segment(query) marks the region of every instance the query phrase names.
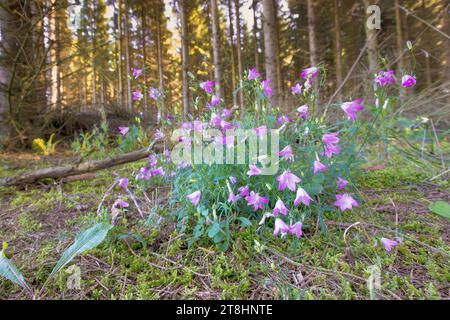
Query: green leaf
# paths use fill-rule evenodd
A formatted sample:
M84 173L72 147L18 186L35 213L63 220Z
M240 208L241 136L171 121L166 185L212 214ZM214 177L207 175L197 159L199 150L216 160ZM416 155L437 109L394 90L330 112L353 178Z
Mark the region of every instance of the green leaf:
M220 232L220 224L216 222L214 222L208 230L208 237L213 238L214 238L216 234Z
M51 273L50 277L54 275L59 271L72 260L77 255L94 248L104 241L108 233L113 227L110 223L98 223L87 230L84 231L77 236L74 243L65 251Z
M3 277L9 280L27 290L31 291L23 276L14 264L8 259L4 253L4 249L0 252L0 277ZM3 244L3 249L7 248L7 244L5 241Z
M241 221L241 227L246 228L244 227L248 227L252 225L251 221L248 218L244 217L238 217L237 219Z
M432 212L448 219L450 219L450 204L444 201L437 201L429 206L429 208Z

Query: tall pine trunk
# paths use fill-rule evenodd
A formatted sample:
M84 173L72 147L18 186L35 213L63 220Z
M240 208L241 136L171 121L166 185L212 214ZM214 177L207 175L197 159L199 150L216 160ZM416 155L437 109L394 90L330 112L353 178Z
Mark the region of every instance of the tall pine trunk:
M11 61L9 57L14 50L15 46L14 36L11 33L10 25L14 19L14 17L8 9L0 6L0 22L1 20L0 29L2 42L0 46L0 143L6 142L11 133L10 116L10 97L9 90L11 79Z
M184 116L186 117L190 114L189 97L189 81L188 77L189 63L188 38L188 26L186 10L187 0L179 0L179 14L181 29L181 48L182 70L182 95Z
M341 85L343 76L342 63L342 56L341 37L340 32L341 34L341 29L339 11L339 0L334 0L334 19L335 25L334 23L335 33L335 51L336 77L336 88L337 88ZM341 99L342 97L341 91L340 91L337 99Z
M96 9L95 0L92 0L92 16L90 20L93 21L92 30L92 55L91 59L92 67L92 110L97 111L98 104L97 101L97 33L96 18L95 20L96 14ZM100 110L100 114L103 116L102 110Z
M231 64L231 70L232 90L233 106L237 106L237 96L233 93L236 88L236 61L235 54L234 33L234 23L233 19L232 0L228 0L228 4L229 24L229 37L231 56L230 54Z
M211 17L212 33L213 58L214 70L214 80L217 86L216 94L220 99L224 98L223 94L222 79L223 75L222 74L221 47L220 37L219 18L219 12L218 7L217 0L210 0Z
M147 36L147 11L145 3L141 1L141 35L142 57L143 58L142 75L146 91L148 87L148 80L146 64L147 62L147 40L146 42ZM147 92L144 92L143 97L143 106L144 114L148 114L150 111L150 120L155 123L157 118L156 116L156 112L154 113L151 112L148 107L148 97Z
M238 75L239 83L241 84L242 82L244 70L243 65L242 53L241 32L240 6L239 0L235 0L235 7L236 29L237 38L236 43L237 54L238 68ZM242 111L244 111L244 98L243 91L239 89L239 105Z
M117 60L118 80L117 78L118 86L118 91L117 100L119 108L123 108L124 104L123 80L123 47L122 24L122 4L121 0L118 0L117 17L117 32L116 41L118 42L117 51Z
M131 82L129 73L131 72L130 55L130 48L129 25L129 14L128 10L127 1L124 1L124 18L125 50L125 64L126 70L125 74L126 82L126 96L127 107L128 111L133 112L132 105Z
M377 30L375 29L370 29L365 23L365 31L366 35L367 47L369 67L369 72L372 76L377 71L378 59L378 49ZM366 11L368 10L367 9L371 4L369 0L364 0L365 10Z
M258 1L257 0L253 0L252 4L253 22L253 26L254 52L254 62L255 66L259 71L261 64L260 59L259 46L258 29L257 8Z
M50 4L51 5L51 9L49 21L49 32L50 44L51 48L49 54L50 52L50 63L51 67L50 74L50 105L53 110L60 110L61 92L61 82L60 59L60 37L59 14L60 8L57 1L53 0Z
M278 63L279 52L278 54L276 15L276 8L274 0L262 0L263 8L263 20L265 52L266 75L267 79L271 79L271 86L273 91L273 95L271 101L272 106L278 106L279 100L279 94Z
M405 66L403 51L404 43L403 37L402 22L401 14L399 6L399 1L395 0L395 4L394 9L395 7L396 30L396 34L397 56L398 61L397 66L397 76L401 79ZM404 97L405 93L405 91L401 85L399 88L399 97L401 101Z
M313 66L317 66L318 64L318 52L317 41L316 30L315 26L316 20L314 8L313 0L307 0L307 5L308 27L309 49L310 65Z
M447 81L448 85L446 86L450 85L450 40L448 39L444 39L445 43L444 49L445 48L443 59L444 63L442 72L443 72L444 81ZM450 35L450 5L447 1L443 0L442 3L444 12L443 19L444 19L443 24L443 32L447 34L448 35ZM450 96L448 96L447 99L447 104L449 104L450 106Z
M157 6L156 23L157 29L156 40L157 48L158 70L158 87L160 92L163 93L164 91L164 75L163 56L162 47L161 14L164 14L160 10L160 0L157 0ZM160 105L158 109L157 120L158 124L160 122L163 112L165 112L165 97L164 93L160 99Z
M396 38L397 52L398 66L397 64L398 70L398 76L401 76L401 72L403 71L405 64L404 65L403 49L404 45L403 36L402 23L401 14L399 6L399 1L395 0L395 7L394 5L395 10L396 30Z

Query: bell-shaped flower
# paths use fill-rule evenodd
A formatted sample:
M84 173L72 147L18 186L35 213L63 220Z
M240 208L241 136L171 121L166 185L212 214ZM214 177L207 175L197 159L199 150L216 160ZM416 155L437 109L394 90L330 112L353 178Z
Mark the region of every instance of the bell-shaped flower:
M253 80L258 79L261 75L256 68L257 67L255 67L251 68L248 72L248 80Z
M205 92L209 94L213 94L215 85L215 82L211 81L206 81L202 83L201 82L200 86Z
M249 186L243 186L238 189L238 191L240 195L240 196L244 198L250 194L250 190Z
M302 224L300 221L289 227L289 232L291 235L295 235L298 239L300 239L302 235Z
M197 206L200 200L201 196L201 191L196 191L186 197L191 201L191 203L195 206Z
M352 102L346 102L341 105L341 109L345 112L349 120L356 121L356 119L357 113L362 111L366 108L361 104L362 99L357 99Z
M291 162L295 161L294 160L294 154L292 149L291 146L286 146L284 149L277 153L278 156L283 157L286 161Z
M415 77L410 75L404 75L402 78L402 86L406 88L409 88L415 86L417 81Z
M273 94L273 89L271 87L271 81L273 80L268 79L266 80L265 80L261 83L263 91L266 96L266 97L271 98Z
M285 206L284 202L280 199L277 200L279 201L277 201L273 211L273 215L276 217L277 216L281 213L281 214L286 216L289 211L289 209Z
M269 200L266 198L261 196L253 191L251 191L249 195L244 199L247 201L248 206L253 206L253 210L256 211L259 209L264 209L265 204L269 203Z
M261 174L262 173L261 170L255 165L253 164L249 166L249 170L250 169L247 173L248 176L257 176Z
M128 128L130 127L120 127L118 128L121 135L124 136L128 133L130 129Z
M297 191L295 200L294 201L294 206L298 206L302 203L306 206L308 206L309 207L312 200L313 200L303 188L299 187Z
M302 119L306 119L307 118L309 113L309 109L308 105L304 105L297 108L297 112L299 112L300 116Z
M274 237L277 237L280 233L282 237L289 233L290 229L290 228L284 221L279 218L278 217L275 221L274 232Z
M393 70L390 70L386 71L380 71L375 77L375 83L384 88L385 87L395 83L396 82L394 74L395 74L395 71Z
M120 178L118 181L118 183L119 187L123 189L127 189L127 187L129 183L128 179L126 178Z
M283 191L286 187L293 192L297 191L296 190L296 184L301 182L301 179L292 173L288 170L286 170L279 176L275 179L279 182L279 191Z
M385 248L385 249L388 253L391 252L392 248L396 246L398 246L399 242L394 240L391 240L387 238L381 238L381 241Z
M336 185L339 191L340 190L344 190L347 186L349 183L348 181L340 177L339 176L336 182Z
M327 166L326 166L319 161L320 160L315 160L314 163L313 167L313 171L314 175L315 175L320 172L325 172L327 170Z
M319 71L317 67L309 67L311 68L307 68L302 71L300 76L301 76L302 79L311 79L315 78L318 74Z
M354 199L348 194L345 194L341 195L336 195L336 200L334 203L335 207L336 206L343 212L347 210L351 210L354 208L352 207L357 207L359 206L358 202Z

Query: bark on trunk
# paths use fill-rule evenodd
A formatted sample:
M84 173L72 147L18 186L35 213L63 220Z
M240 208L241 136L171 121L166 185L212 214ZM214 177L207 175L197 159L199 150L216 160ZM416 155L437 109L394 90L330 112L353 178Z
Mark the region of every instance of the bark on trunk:
M11 81L11 62L8 57L11 50L14 46L14 38L10 34L9 25L13 18L9 11L0 6L0 22L1 20L0 29L2 42L0 46L0 143L3 139L5 142L10 133L9 116L9 110L10 110L8 89Z
M228 0L228 4L229 24L229 37L231 56L231 70L232 90L233 106L237 106L237 96L233 93L236 88L236 65L235 54L234 33L234 23L233 18L232 1Z
M50 2L51 8L50 18L49 25L50 27L49 32L50 44L51 48L50 53L50 62L51 66L50 77L50 105L53 110L60 110L61 90L60 62L60 35L59 14L60 8L57 1L55 0Z
M100 160L94 160L76 164L58 167L47 168L25 173L15 177L0 179L0 187L6 187L17 186L34 183L40 180L47 179L59 179L71 176L75 176L105 169L124 164L137 161L146 158L151 152L156 151L161 152L163 149L161 145L157 145L150 148L145 148L132 152Z
M212 37L213 55L214 73L214 80L217 86L216 95L221 99L223 99L222 75L221 54L220 34L219 21L219 13L218 9L217 0L210 0L211 17Z
M238 68L238 75L239 83L241 84L242 83L244 68L243 70L242 52L241 45L242 47L241 38L241 32L240 5L239 0L235 0L235 7L236 29L237 38L236 43L237 54ZM239 89L239 105L242 111L243 113L244 111L244 98L243 91Z
M341 85L343 76L342 73L342 56L341 39L340 32L341 34L341 29L339 13L339 0L334 0L334 10L335 10L334 14L335 26L334 24L335 30L335 47L336 55L335 59L336 67L336 87L337 89ZM340 99L340 101L342 97L341 90L338 94L338 99Z
M368 44L367 48L368 54L369 69L369 73L373 75L377 71L378 51L377 30L375 29L369 29L367 25L365 23L366 40ZM367 9L371 4L369 0L364 0L365 9L368 10Z
M118 64L117 69L118 67L118 102L119 108L123 108L124 104L123 80L123 48L122 25L122 1L120 0L118 2L117 24L118 28L118 34L116 38L118 42Z
M258 21L256 11L257 13L257 6L258 2L257 0L253 0L252 4L253 20L253 28L254 48L254 58L255 66L259 71L261 65L260 58L259 47L258 26Z
M401 19L401 15L399 5L399 1L395 0L395 8L396 30L396 42L397 46L398 66L397 64L399 77L402 73L404 69L404 65L403 48L404 47L403 34Z
M147 14L146 6L144 2L141 2L141 38L142 54L143 62L142 75L144 83L146 90L148 87L148 80L146 67L147 57L147 52L146 48L147 44ZM152 112L152 111L148 106L148 96L147 92L143 92L143 111L145 115L149 114L150 122L156 123L157 117L156 112Z
M400 79L401 78L405 68L404 58L403 51L404 44L403 35L401 14L399 6L399 1L395 0L395 7L396 29L396 34L397 54L398 58L397 71L397 75ZM404 97L405 93L405 91L401 85L399 88L399 97L401 101Z
M128 72L129 73L131 72L130 65L131 67L130 60L130 50L129 25L129 14L128 10L127 1L125 1L124 4L124 17L125 17L124 21L125 25L124 24L125 44L125 59L126 71L125 75L126 79L126 83L127 103L127 107L128 111L133 112L132 105L131 82Z
M188 29L186 10L187 0L179 0L179 12L181 28L181 42L182 46L181 50L182 68L182 93L184 116L186 117L190 114L189 97L189 82L188 75L189 61L188 40L188 36L187 27Z
M161 24L161 19L160 4L159 0L157 2L157 8L156 23L157 29L156 40L157 48L158 70L159 90L162 94L164 91L164 74L162 45ZM157 122L159 123L161 119L163 111L165 113L165 94L160 98L160 105L158 109Z
M277 64L279 55L278 51L277 40L278 42L277 35L276 17L275 4L273 0L263 0L263 21L264 31L265 53L266 75L267 79L271 79L271 86L273 91L273 95L271 101L272 106L278 106L279 100L279 89L278 68Z
M317 66L318 64L318 53L316 32L315 25L316 20L315 15L314 9L313 0L307 0L307 4L308 26L309 45L310 65L313 66Z

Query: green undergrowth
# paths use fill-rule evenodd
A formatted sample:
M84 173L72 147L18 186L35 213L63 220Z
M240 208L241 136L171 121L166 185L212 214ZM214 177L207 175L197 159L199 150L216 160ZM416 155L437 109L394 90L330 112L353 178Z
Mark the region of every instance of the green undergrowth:
M46 289L43 299L255 299L259 298L278 299L448 299L449 268L448 221L428 211L427 207L437 194L448 195L449 185L445 179L435 179L430 186L430 173L420 170L412 164L394 158L381 170L361 173L353 179L367 204L328 221L324 232L315 222L304 226L304 236L301 240L273 238L271 226L255 226L233 233L230 250L221 253L212 245L188 247L183 235L177 233L172 213L162 210L163 221L158 226L142 222L133 208L118 220L118 227L104 244L74 260L71 264L80 268L80 288L67 288L74 276L64 270ZM2 208L0 214L0 240L8 241L10 248L7 253L35 288L45 280L62 251L71 243L74 233L87 227L96 216L98 203L115 177L138 170L140 163L98 173L96 179L24 189L1 188ZM0 279L0 299L28 298L20 287ZM379 289L368 290L367 280L375 268L379 268L381 277ZM389 254L380 242L382 237L402 239L402 243ZM114 199L109 197L106 204L111 205Z

